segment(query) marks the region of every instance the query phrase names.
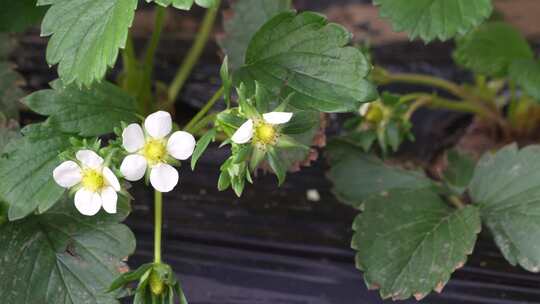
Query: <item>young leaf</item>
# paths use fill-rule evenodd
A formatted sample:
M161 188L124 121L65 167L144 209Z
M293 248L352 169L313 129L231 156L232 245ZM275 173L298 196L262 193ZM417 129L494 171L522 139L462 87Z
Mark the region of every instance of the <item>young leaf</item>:
M2 10L0 10L0 32L17 32L24 31L28 26L39 23L46 10L41 7L36 7L36 0L18 0L16 1L4 1L2 4Z
M524 92L534 98L538 102L540 102L540 62L536 60L532 59L525 59L521 60L515 61L510 65L509 73L509 77L518 85L524 90Z
M357 267L364 272L364 278L369 289L380 289L381 297L402 300L414 296L418 301L434 290L441 291L449 279L452 272L465 264L468 255L472 253L481 225L478 209L472 205L458 210L450 207L433 191L426 189L418 190L397 190L368 200L365 204L365 211L355 219L353 226L355 232L352 242L352 247L357 250L356 259Z
M113 132L114 128L119 126L122 121L128 123L137 121L135 100L129 95L116 86L105 81L93 84L88 88L80 88L74 84L65 86L62 81L58 80L51 84L52 88L36 92L25 98L25 103L34 111L42 115L48 115L47 124L65 133L72 133L87 137L102 135Z
M406 31L411 39L420 38L426 42L438 39L445 41L458 35L462 35L479 25L491 15L493 9L491 0L410 0L406 1L400 0L374 0L374 4L379 6L381 17L390 19L394 30L398 32Z
M471 70L476 73L491 76L505 76L508 72L509 66L513 61L521 59L533 59L533 53L531 48L525 39L518 30L507 24L500 22L493 22L485 24L462 38L457 40L457 47L453 54L454 60L459 64Z
M433 186L432 182L420 172L401 170L403 169L389 167L376 157L365 153L359 149L353 149L349 152L344 152L340 150L336 152L330 151L330 153L340 153L339 161L334 163L331 168L328 176L334 185L333 190L334 194L343 202L356 208L361 208L363 202L367 199L375 195L383 194L396 189L423 189Z
M103 79L108 67L112 67L116 62L119 48L124 48L127 39L128 31L132 23L138 0L38 0L38 5L51 5L46 14L42 24L41 36L52 36L48 44L46 58L49 65L58 64L58 73L63 81L67 84L74 82L88 86L94 81Z
M495 154L487 154L481 159L476 168L470 186L470 194L473 201L479 205L482 217L485 223L491 231L498 246L507 260L513 265L519 264L527 270L535 272L540 272L540 146L530 146L520 150L513 144L502 149Z
M191 166L192 170L194 170L197 162L207 148L210 143L215 140L215 137L217 133L216 129L211 129L199 139L194 150L193 154L191 158Z
M115 215L110 215L103 212L93 217L86 217L79 214L71 201L64 200L45 214L32 216L24 220L0 226L0 249L0 266L3 278L0 282L0 297L3 303L31 304L36 303L63 303L68 304L91 303L117 303L116 294L107 294L106 290L124 266L122 259L132 254L135 248L135 237L128 227L119 223L127 216L129 208L126 199L120 199L119 212Z
M69 135L63 134L42 126L35 129L34 133L40 133L39 137L31 133L15 144L10 146L12 150L4 151L9 154L4 158L0 158L0 199L9 204L9 220L15 220L23 218L41 206L51 206L59 200L65 191L53 181L52 173L55 167L60 164L59 154L69 146Z
M217 4L217 0L146 0L148 3L153 1L154 2L162 6L167 7L171 5L176 8L178 9L185 10L190 10L194 3L194 2L198 5L202 7L208 8L213 6Z
M443 177L446 183L449 185L451 189L460 194L462 194L467 188L472 178L474 173L475 161L470 157L455 150L452 150L447 153L447 159L448 165L443 173Z
M289 103L299 109L309 109L327 112L343 112L357 110L361 103L373 100L376 96L376 89L366 78L370 71L371 67L367 59L359 49L345 46L350 42L351 34L342 26L328 22L326 18L319 14L308 12L297 14L293 12L286 12L278 15L268 21L253 37L246 52L245 65L238 70L235 76L235 82L245 82L253 93L256 80L274 94L284 96L294 94Z
M242 66L245 61L245 54L251 39L257 30L267 21L279 13L292 9L291 0L237 0L232 6L233 16L231 19L224 21L225 37L219 41L220 46L223 48L229 59L230 66L232 71Z

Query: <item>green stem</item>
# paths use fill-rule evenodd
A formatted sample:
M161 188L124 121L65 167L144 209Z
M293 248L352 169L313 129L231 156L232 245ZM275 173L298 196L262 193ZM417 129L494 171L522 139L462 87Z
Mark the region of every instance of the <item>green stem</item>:
M469 99L470 96L463 91L461 87L457 84L453 82L443 79L431 76L419 74L407 73L388 73L386 79L387 82L393 82L413 84L425 85L439 88L447 91L454 95L463 99Z
M218 113L213 113L208 115L203 118L197 123L189 129L189 132L192 134L198 134L199 131L215 120Z
M210 100L208 100L204 107L188 122L184 128L184 130L185 130L189 132L193 130L190 130L196 125L215 104L218 100L219 101L222 96L224 91L224 87L222 86L212 97Z
M462 209L465 208L465 204L463 203L459 197L453 195L448 197L448 201L454 206L458 209Z
M155 55L158 47L165 23L166 19L166 8L158 5L157 7L156 5L154 30L150 39L147 46L146 53L144 59L144 63L145 71L147 71L151 79L151 73L154 66Z
M128 69L129 69L133 66L136 61L136 56L135 54L133 40L131 34L128 34L128 35L125 48L122 52L123 68L126 73L129 73Z
M155 201L155 208L154 213L155 217L154 236L154 263L160 264L162 260L161 257L161 250L162 228L162 216L163 208L162 197L162 193L156 190L155 191L154 197Z
M168 93L168 106L174 104L179 93L183 87L193 68L199 59L212 31L213 27L220 5L220 1L218 0L215 6L208 9L203 20L201 27L193 44L171 84Z

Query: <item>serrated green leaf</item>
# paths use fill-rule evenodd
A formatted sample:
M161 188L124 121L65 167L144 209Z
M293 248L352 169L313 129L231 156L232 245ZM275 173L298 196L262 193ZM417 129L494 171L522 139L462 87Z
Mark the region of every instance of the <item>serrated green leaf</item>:
M39 130L41 136L35 137L31 134L18 141L16 145L11 145L12 150L6 151L8 155L0 160L0 199L9 204L9 220L15 220L23 218L31 213L37 208L41 206L47 206L49 207L55 203L62 197L64 190L55 183L52 177L52 173L55 167L60 164L59 154L69 147L69 135L63 134L42 126Z
M502 149L495 154L487 154L479 161L469 188L470 195L474 203L479 204L483 220L491 231L498 246L507 260L513 265L520 265L529 271L540 272L540 146L530 146L520 150L513 144Z
M477 207L469 206L459 210L451 208L433 191L426 189L420 190L401 190L391 191L386 195L374 197L365 203L365 211L355 219L353 227L355 232L351 245L357 251L356 258L357 267L364 272L364 278L369 288L380 289L381 297L402 300L414 296L418 301L433 290L441 290L450 278L451 273L464 265L468 255L472 253L481 225L480 217Z
M375 195L381 195L397 189L422 189L432 187L433 183L422 173L414 171L409 171L397 168L390 167L374 156L365 153L361 150L352 148L338 149L329 150L331 154L338 154L339 157L330 155L332 159L339 159L339 161L334 161L328 175L333 184L333 192L341 201L356 208L360 209L365 200Z
M243 65L245 61L245 54L251 39L257 30L267 21L279 13L292 9L291 0L241 0L233 2L232 9L233 15L231 19L224 21L225 37L218 42L228 56L231 67L231 71L237 69Z
M202 7L208 8L213 6L217 4L217 0L146 0L146 2L154 2L162 6L167 7L171 5L176 8L178 9L185 10L190 10L194 3L194 2L198 5Z
M133 233L124 225L118 223L128 215L129 207L125 199L120 199L119 214L111 215L101 212L98 216L88 217L80 215L71 202L66 200L44 214L32 217L0 227L0 242L5 245L0 246L0 271L2 279L0 283L0 297L4 303L33 304L38 303L78 304L83 303L108 304L119 303L115 298L117 294L107 294L106 290L115 277L119 275L119 269L126 267L121 260L135 251L135 239Z
M406 1L400 0L374 0L374 4L379 6L381 17L390 19L394 30L398 32L406 31L411 39L420 38L426 42L438 39L444 41L459 35L465 34L480 24L490 16L493 9L491 0L410 0Z
M536 99L537 102L540 102L540 62L536 60L532 59L525 59L521 60L515 61L510 65L509 76L511 80L512 80L523 89L524 92L530 96Z
M507 24L500 22L493 22L485 24L462 38L457 40L457 46L453 54L454 60L459 64L471 70L476 73L491 76L505 76L508 72L509 66L516 60L533 58L533 52L526 40L518 30Z
M28 26L36 24L39 22L45 13L46 9L41 7L36 7L36 0L19 0L15 1L4 1L2 4L2 10L0 10L0 32L17 32L24 31Z
M376 96L375 88L366 78L372 68L365 56L359 49L345 46L350 42L351 34L341 26L333 23L329 23L325 17L316 13L306 12L298 14L291 12L286 12L278 15L269 20L253 37L246 52L245 65L238 70L234 79L238 82L245 82L252 93L255 88L255 80L277 96L289 96L294 93L289 103L299 109L308 109L326 112L343 112L357 110L359 105L364 102L373 100Z
M38 5L50 5L42 24L41 36L51 36L47 49L47 62L51 65L58 65L58 73L63 81L67 84L75 83L88 86L94 81L103 79L108 68L113 66L117 59L120 48L124 48L127 39L128 31L132 24L138 0L38 0Z
M49 116L47 124L63 132L76 134L86 137L97 136L112 133L115 127L119 127L121 122L129 123L138 121L135 100L128 94L116 86L106 81L92 84L89 88L80 88L75 84L64 86L62 81L56 81L51 84L52 88L36 92L25 98L25 103L34 111L40 114Z
M320 120L320 113L313 111L298 111L294 113L294 114L291 120L286 124L284 126L281 131L284 134L299 134L307 132L314 128L319 126Z
M452 190L461 195L467 188L473 176L476 163L470 156L466 155L455 150L450 150L447 154L448 167L444 170L443 175L444 180Z

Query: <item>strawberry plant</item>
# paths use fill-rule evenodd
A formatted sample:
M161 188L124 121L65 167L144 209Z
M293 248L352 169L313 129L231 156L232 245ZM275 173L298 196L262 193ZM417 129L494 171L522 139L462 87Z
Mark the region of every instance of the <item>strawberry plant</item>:
M219 191L232 191L240 197L261 171L275 174L278 188L292 172L302 167L322 145L316 142L330 116L342 115L342 128L325 149L330 166L328 175L336 196L358 213L353 225L352 247L356 253L356 263L369 289L378 289L382 298L420 300L433 291L441 292L455 270L463 267L472 252L482 227L486 227L509 263L533 272L540 271L540 231L535 210L540 207L539 151L534 136L540 125L540 65L531 46L518 30L494 18L492 0L373 0L381 15L398 31L425 42L455 40L454 63L470 72L472 81L459 83L430 75L395 72L372 62L368 47L351 45L351 32L316 12L294 10L291 0L238 0L231 3L232 17L224 21L225 34L218 42L224 54L219 76L222 84L200 110L186 121L174 119L175 104L210 38L215 21L223 4L218 0L22 0L6 4L0 19L0 243L0 296L4 303L117 303L122 297L131 297L134 303L187 303L188 299L174 270L162 257L162 221L164 209L175 207L163 201L163 193L182 190L179 174L188 159L192 170L213 141L229 151L229 156L215 171ZM403 143L414 140L412 115L423 106L471 114L476 122L492 129L494 145L479 159L454 149L447 151L445 167L436 174L421 166L403 168L394 159ZM170 83L159 82L156 72L157 51L168 15L196 6L205 8L205 15L191 47ZM24 81L7 59L16 33L40 22L41 36L47 37L46 62L58 75L48 88L26 94L20 88ZM147 186L154 191L154 260L125 272L125 259L135 252L136 236L121 222L130 215L131 188ZM137 12L143 4L154 10L154 28L142 52L135 47L131 29ZM401 93L386 90L387 84L416 84L432 90ZM20 108L40 115L44 120L29 124L20 120ZM114 68L117 78L107 73Z

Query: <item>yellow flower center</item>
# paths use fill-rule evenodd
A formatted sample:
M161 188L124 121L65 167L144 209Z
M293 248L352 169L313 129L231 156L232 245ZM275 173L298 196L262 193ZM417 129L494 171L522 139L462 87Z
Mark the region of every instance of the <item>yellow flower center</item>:
M255 137L256 141L266 145L267 144L273 144L275 141L277 133L275 128L272 124L261 123L255 127Z
M102 189L105 185L105 183L104 178L102 173L94 169L85 169L83 170L82 179L82 184L85 189L92 192L96 192Z
M163 140L149 140L145 145L142 152L143 155L149 163L150 165L154 165L158 163L165 162L166 156L167 158L167 153L166 146Z

